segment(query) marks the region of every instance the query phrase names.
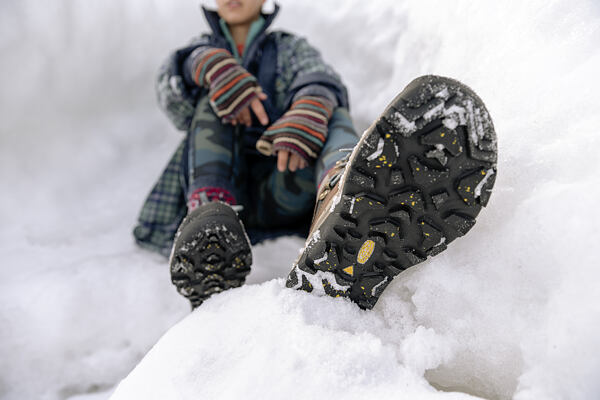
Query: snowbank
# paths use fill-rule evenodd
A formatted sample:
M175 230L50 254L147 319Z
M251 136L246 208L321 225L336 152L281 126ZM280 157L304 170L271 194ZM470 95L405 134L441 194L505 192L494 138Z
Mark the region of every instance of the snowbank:
M424 369L437 367L449 353L449 344L432 330L421 327L410 333L394 318L389 325L378 313L362 312L349 302L338 302L285 289L283 279L236 290L210 300L190 316L170 330L120 387L111 399L184 399L199 398L216 399L267 398L271 399L342 398L390 398L399 394L415 399L437 398L466 399L472 397L459 395L437 395L423 377ZM402 331L406 331L406 346L402 347ZM423 361L421 354L432 353Z
M397 278L371 313L362 312L346 302L284 290L278 277L284 277L301 242L287 238L257 248L251 285L216 296L192 314L170 284L164 260L134 247L129 233L141 201L180 138L157 111L152 90L153 73L166 53L206 27L193 1L110 1L97 4L60 0L45 4L27 0L0 2L0 47L5 55L0 66L0 220L0 398L97 399L110 397L113 387L133 369L161 335L165 335L119 387L112 398L309 398L335 395L350 398L468 398L468 394L493 399L592 399L600 397L600 296L596 288L600 277L594 252L600 219L594 209L600 198L600 169L597 160L600 93L599 6L593 1L468 2L323 0L316 6L285 0L277 25L306 36L342 74L350 89L353 118L363 130L404 85L419 74L432 73L455 77L473 87L487 103L499 134L500 156L496 188L489 205L468 236L455 242L446 252Z

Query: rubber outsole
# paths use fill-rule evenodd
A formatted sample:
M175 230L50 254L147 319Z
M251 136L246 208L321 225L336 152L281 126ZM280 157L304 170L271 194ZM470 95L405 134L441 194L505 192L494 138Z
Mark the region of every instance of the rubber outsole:
M497 143L493 124L484 104L470 88L452 79L435 76L425 76L415 80L393 100L383 113L365 132L351 155L339 183L340 187L328 215L307 241L304 249L285 282L288 287L338 297L348 297L362 308L371 309L392 279L402 271L442 252L450 242L467 233L474 226L476 216L487 203L496 177Z
M179 293L187 298L195 308L212 295L244 284L246 276L250 273L250 267L252 263L251 246L242 224L234 210L228 204L213 202L202 206L188 215L178 230L170 260L171 278Z

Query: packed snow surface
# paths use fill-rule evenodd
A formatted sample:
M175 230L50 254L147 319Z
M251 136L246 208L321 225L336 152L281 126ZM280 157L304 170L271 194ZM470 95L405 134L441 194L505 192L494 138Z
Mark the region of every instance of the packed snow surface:
M600 398L600 265L596 251L599 241L600 167L598 161L600 114L600 3L594 0L468 1L398 0L304 2L281 0L282 11L276 25L307 37L338 70L350 89L352 117L362 132L407 83L421 74L434 73L459 79L479 93L492 115L499 137L498 176L490 202L468 235L451 244L446 252L396 277L372 311L361 311L349 302L286 289L283 281L303 242L296 238L284 238L255 247L253 271L246 286L213 297L193 313L171 284L165 259L137 248L130 235L140 204L181 138L157 109L153 87L154 73L167 53L207 27L194 0L107 0L102 2L9 0L0 2L0 221L0 396L3 400L210 399L310 399L314 398L381 399L591 399Z

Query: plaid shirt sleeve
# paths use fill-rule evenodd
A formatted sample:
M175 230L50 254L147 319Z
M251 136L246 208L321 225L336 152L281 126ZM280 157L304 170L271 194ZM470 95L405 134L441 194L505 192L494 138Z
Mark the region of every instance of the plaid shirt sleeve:
M158 103L160 107L178 130L186 131L189 129L194 113L195 107L199 98L203 93L203 89L186 79L184 71L184 65L187 58L192 52L200 47L209 47L209 38L207 34L193 40L190 45L171 53L164 63L160 67L155 86Z
M144 203L138 218L138 223L133 232L134 238L139 245L169 257L176 230L183 219L187 211L184 189L182 179L184 175L183 155L186 147L185 139L178 148Z
M323 96L338 106L349 108L347 90L338 73L328 64L324 61L319 51L310 45L306 39L279 30L276 37L278 50L277 63L277 76L276 87L278 94L278 101L283 110L287 110L295 99L302 96Z

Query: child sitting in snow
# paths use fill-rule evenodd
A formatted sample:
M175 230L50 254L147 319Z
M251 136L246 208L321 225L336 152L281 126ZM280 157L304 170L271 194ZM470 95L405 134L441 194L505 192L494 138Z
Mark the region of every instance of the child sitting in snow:
M159 104L177 128L188 132L144 204L134 234L138 244L170 256L171 277L178 290L196 307L212 294L243 284L252 263L250 242L245 226L255 242L276 231L303 231L314 216L307 243L288 279L287 286L349 298L365 308L371 308L392 278L402 270L444 249L447 243L468 231L481 207L487 203L495 169L495 135L484 105L471 90L453 80L430 76L417 79L399 95L359 141L350 118L347 91L338 74L322 60L320 54L303 39L284 31L267 31L279 11L278 5L272 14L262 13L263 0L217 0L218 11L203 10L212 31L173 53L161 69L157 85ZM480 128L477 143L469 139L474 113ZM342 150L355 148L351 156Z

